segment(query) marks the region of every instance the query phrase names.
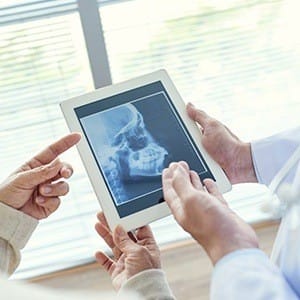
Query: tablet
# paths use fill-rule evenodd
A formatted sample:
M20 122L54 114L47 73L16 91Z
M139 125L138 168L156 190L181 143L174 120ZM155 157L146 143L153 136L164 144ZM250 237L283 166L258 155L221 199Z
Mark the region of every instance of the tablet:
M188 117L184 103L171 80L165 70L161 70L124 82L105 87L83 95L68 100L61 103L61 107L67 123L71 131L78 131L82 133L83 137L77 147L95 192L111 229L115 228L117 224L121 224L128 231L139 227L170 214L169 209L163 198L161 175L163 170L173 161L186 161L192 169L198 173L201 179L208 178L215 180L221 192L229 191L231 186L223 171L210 157L201 145L201 136L196 124Z

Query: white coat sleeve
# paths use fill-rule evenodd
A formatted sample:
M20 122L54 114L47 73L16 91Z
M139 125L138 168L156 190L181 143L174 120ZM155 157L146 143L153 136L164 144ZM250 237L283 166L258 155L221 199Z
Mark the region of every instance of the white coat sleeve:
M292 289L281 272L268 258L260 249L245 249L243 250L238 250L225 256L216 264L212 278L210 295L212 300L219 300L223 299L230 300L254 300L284 300L288 299L291 300L298 299L297 295Z
M20 251L26 244L32 233L38 224L37 220L23 213L4 204L0 202L0 273L7 275L11 275L15 270L19 264L20 260Z
M269 185L273 178L278 172L300 144L300 127L287 131L285 131L267 138L255 141L251 143L252 158L256 174L258 181L262 184ZM293 172L291 172L290 181L292 180L293 176Z

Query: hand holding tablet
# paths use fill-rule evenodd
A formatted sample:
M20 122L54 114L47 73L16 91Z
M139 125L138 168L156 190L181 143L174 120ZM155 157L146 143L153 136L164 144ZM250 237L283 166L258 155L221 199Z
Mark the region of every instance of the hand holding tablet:
M78 144L78 149L97 196L111 229L115 228L117 224L121 224L126 230L134 229L170 214L169 208L163 199L161 178L162 170L168 166L170 162L184 160L198 173L201 179L208 178L215 180L221 192L227 191L232 187L222 170L209 156L200 144L201 136L195 123L188 118L185 109L185 105L168 75L165 71L158 71L125 82L109 86L81 96L65 101L61 105L63 113L71 131L81 131L84 139Z

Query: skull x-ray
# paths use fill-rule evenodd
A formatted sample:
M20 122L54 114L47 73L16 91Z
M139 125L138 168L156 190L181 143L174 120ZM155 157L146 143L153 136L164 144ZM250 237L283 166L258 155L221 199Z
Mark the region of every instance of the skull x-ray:
M143 119L143 117L132 104L126 104L107 113L107 118L113 118L120 123L115 125L117 130L121 128L113 137L111 145L112 150L110 158L115 161L120 172L120 177L124 180L133 180L145 176L159 176L165 166L164 162L168 152L156 142L146 128ZM123 124L125 120L127 124Z
M168 151L157 142L146 128L142 114L137 110L133 104L127 103L94 115L84 121L85 126L89 129L89 134L94 136L91 141L102 170L104 173L117 204L119 205L127 201L131 201L134 195L130 195L130 184L140 181L146 182L156 180L160 185L160 177L163 169L168 166L170 160L168 155Z
M141 210L159 204L163 199L161 175L163 169L167 167L171 161L177 161L184 160L199 174L201 178L214 178L192 140L161 82L155 82L148 85L124 92L83 106L75 109L88 142L104 180L120 216L124 217Z

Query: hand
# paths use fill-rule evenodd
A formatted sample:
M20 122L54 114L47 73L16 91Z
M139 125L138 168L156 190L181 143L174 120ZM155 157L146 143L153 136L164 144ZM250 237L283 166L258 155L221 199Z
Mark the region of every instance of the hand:
M209 179L204 180L204 187L202 184L199 177L196 172L190 171L188 165L184 162L178 163L171 163L168 169L163 170L163 190L164 198L171 210L177 222L182 226L184 230L190 233L196 241L203 246L213 263L214 264L225 255L238 249L251 248L258 248L258 243L257 238L253 229L241 219L229 208L213 180Z
M63 181L56 181L62 178L68 178L72 175L73 171L72 167L66 163L60 162L57 156L64 152L77 143L81 137L79 133L72 133L62 138L51 145L24 164L9 176L4 182L0 184L0 201L5 204L23 212L28 215L39 220L47 217L57 209L60 203L59 197L68 193L69 188L67 183Z
M134 235L131 233L127 234L119 224L112 235L111 231L110 231L103 213L102 212L97 215L99 222L95 224L95 229L113 251L114 258L112 259L104 253L100 251L95 254L96 259L100 264L108 273L111 277L114 288L117 290L131 277L145 270L152 269L157 269L161 268L160 259L160 254L159 249L155 241L151 230L149 226L144 226L137 230Z
M222 168L228 177L232 184L246 182L257 182L257 179L253 165L251 151L250 143L245 143L238 139L228 128L218 121L212 118L203 111L196 109L190 102L187 106L187 112L190 118L200 125L202 132L202 143L204 147L210 155Z

